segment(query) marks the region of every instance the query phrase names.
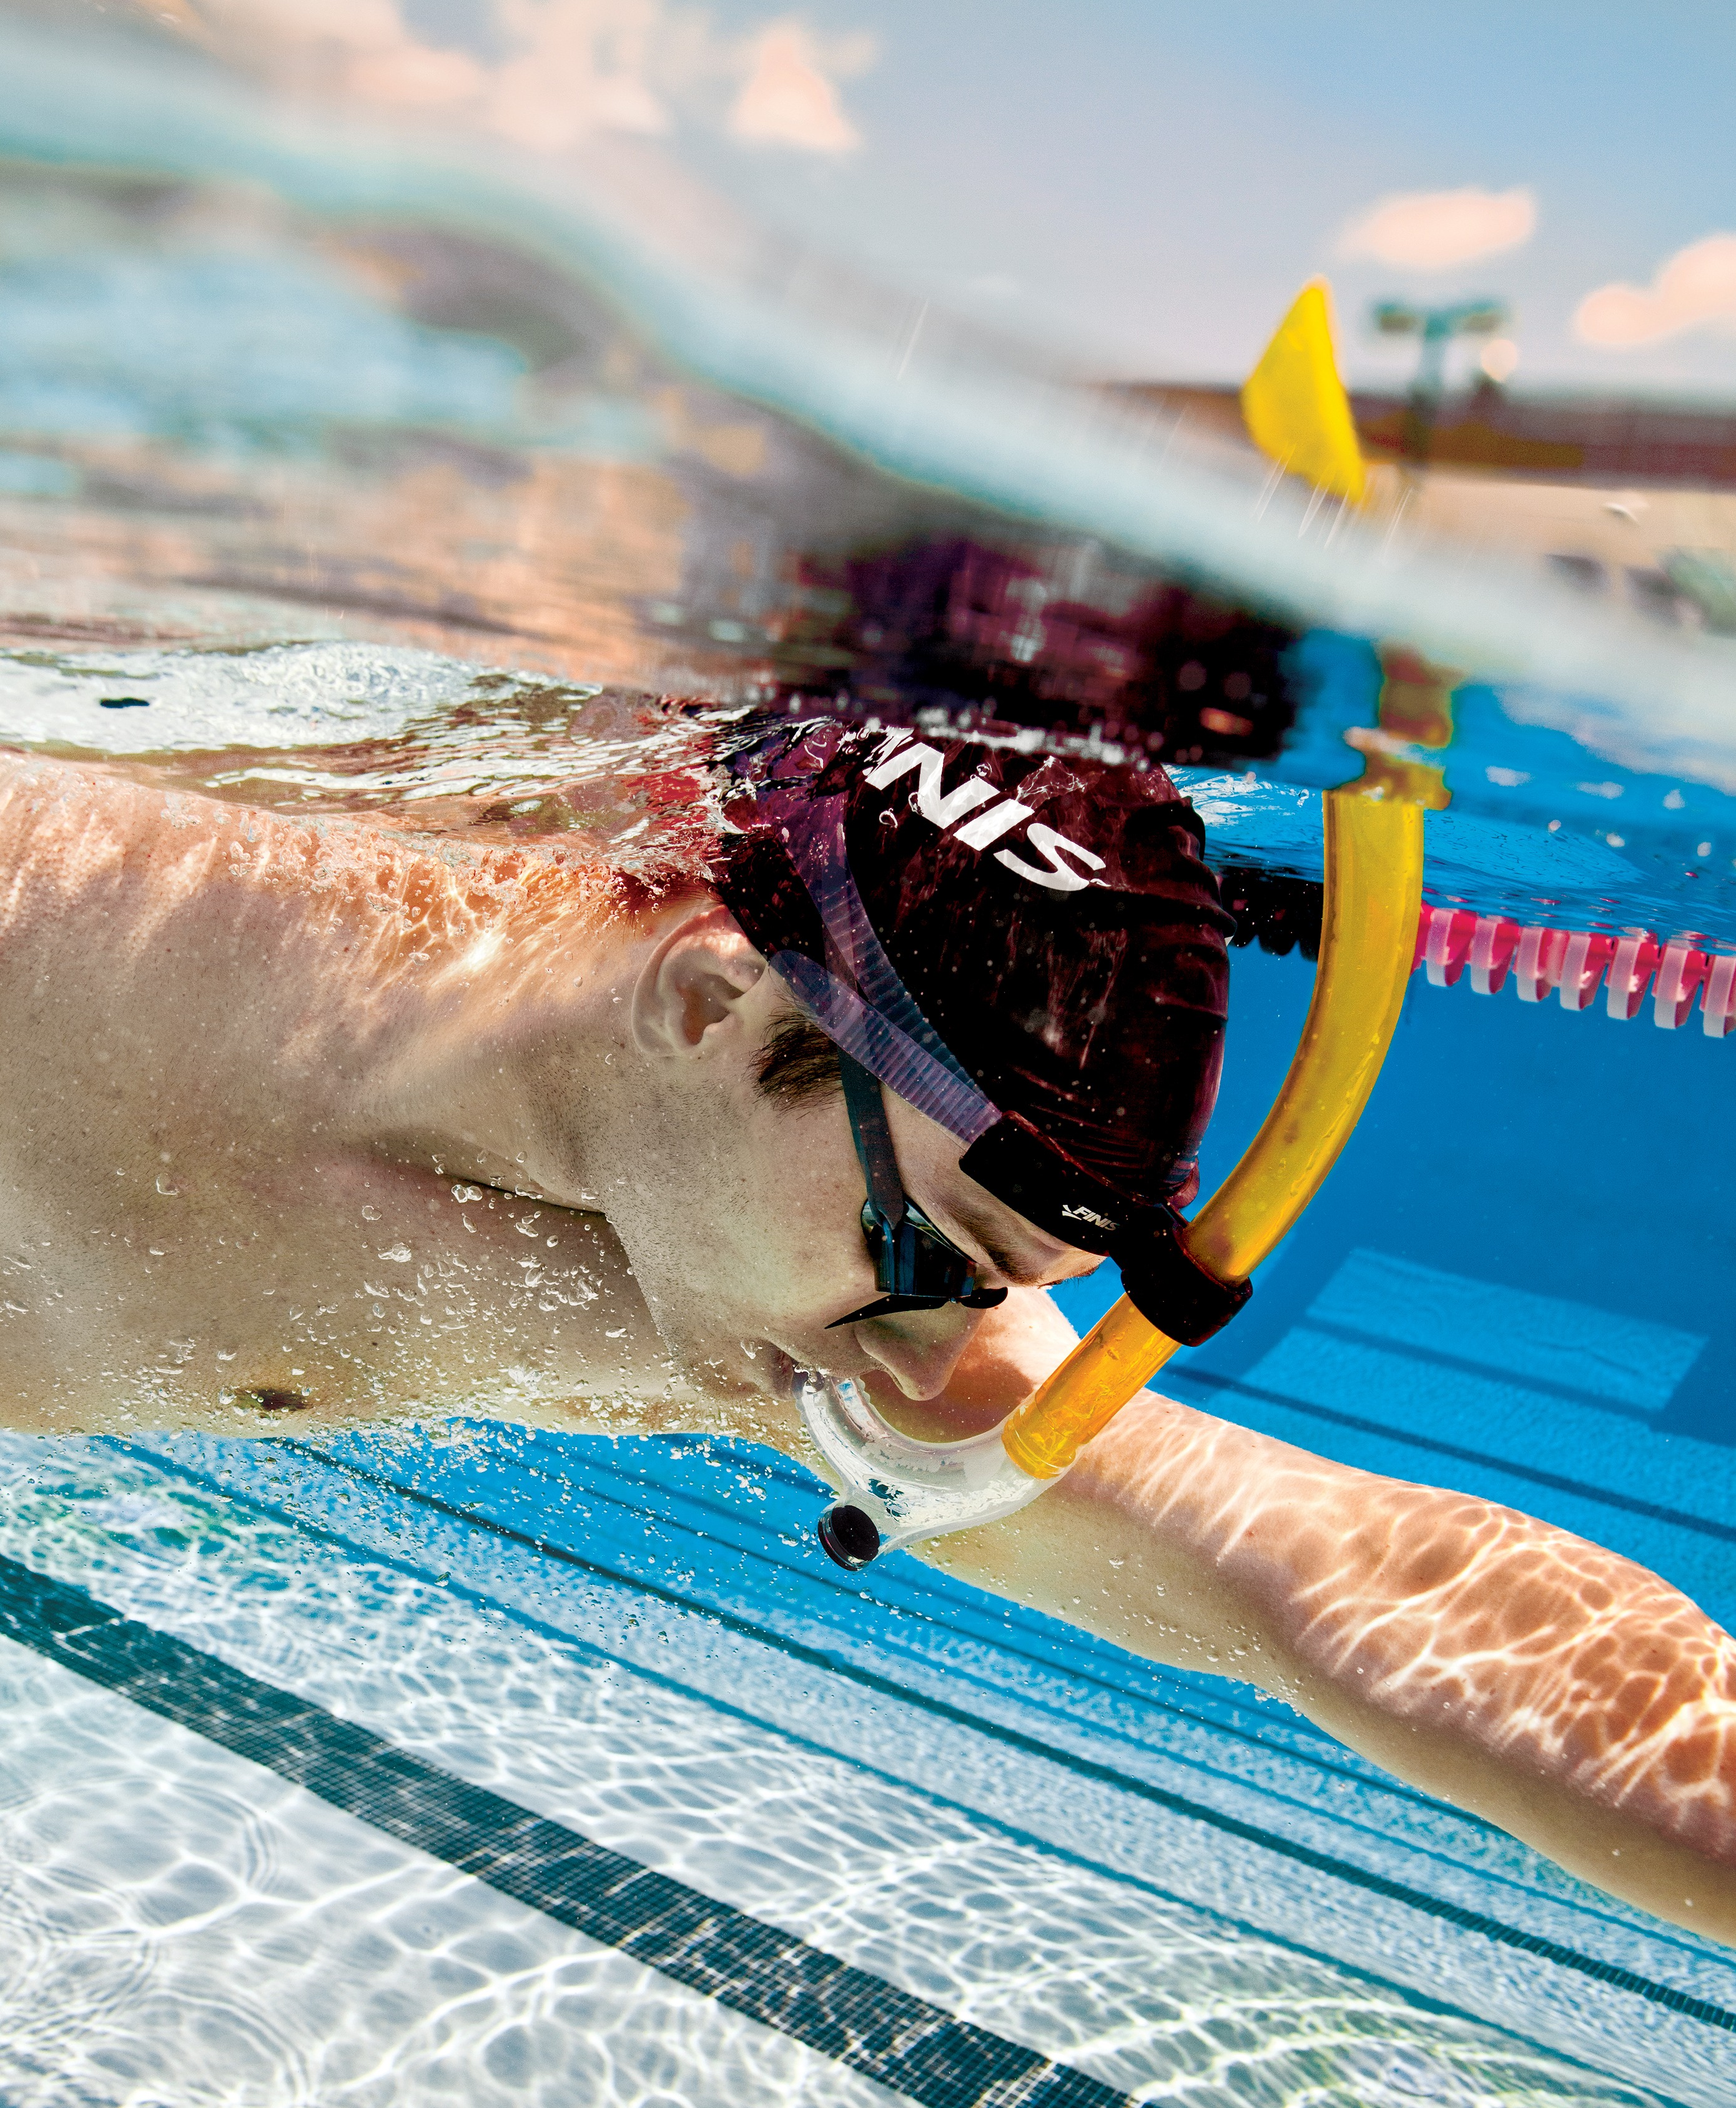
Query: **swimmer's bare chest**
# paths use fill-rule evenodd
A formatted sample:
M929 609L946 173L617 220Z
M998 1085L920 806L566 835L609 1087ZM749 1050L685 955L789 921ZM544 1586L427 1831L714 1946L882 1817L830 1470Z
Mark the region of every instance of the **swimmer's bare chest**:
M378 983L345 971L348 930L311 931L295 890L236 876L222 859L234 816L199 817L218 854L201 860L196 829L169 840L127 786L56 790L52 772L34 771L23 796L0 771L0 1423L47 1431L190 1426L260 1431L268 1424L470 1412L558 1426L693 1424L697 1396L669 1364L619 1244L604 1220L408 1163L358 1125L358 1079L390 1041L367 1036Z
M88 1149L66 1152L53 1179L11 1177L0 1216L0 1352L7 1372L4 1419L13 1426L83 1431L182 1425L255 1432L265 1421L334 1421L465 1412L555 1426L652 1426L691 1421L691 1390L668 1363L618 1242L602 1219L354 1153L266 1162L214 1137L214 1146L112 1150L106 1183Z

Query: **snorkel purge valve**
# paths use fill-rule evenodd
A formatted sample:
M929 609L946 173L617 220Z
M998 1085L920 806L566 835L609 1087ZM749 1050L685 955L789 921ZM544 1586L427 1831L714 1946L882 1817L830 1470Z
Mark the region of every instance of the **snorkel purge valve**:
M1196 1272L1244 1298L1247 1277L1288 1233L1322 1182L1361 1115L1392 1041L1412 966L1423 876L1423 809L1349 786L1325 794L1325 915L1314 994L1291 1070L1260 1132L1220 1190L1185 1228L1176 1280L1140 1284L1140 1299L1154 1308ZM857 1570L884 1551L1009 1516L1068 1471L1082 1448L1154 1376L1185 1340L1162 1329L1124 1295L1037 1390L996 1427L951 1444L920 1443L886 1423L861 1385L799 1372L794 1392L810 1435L843 1489L818 1524L821 1544L839 1565ZM937 1293L945 1276L929 1271L906 1299L886 1289L885 1242L875 1249L877 1277L893 1308L929 1308L969 1297L969 1263L903 1202L904 1215L885 1219L929 1234L967 1268L951 1295ZM862 1139L860 1097L850 1099L852 1124L870 1182L868 1218L883 1203ZM1170 1322L1197 1341L1217 1327L1179 1314L1186 1295L1168 1312Z

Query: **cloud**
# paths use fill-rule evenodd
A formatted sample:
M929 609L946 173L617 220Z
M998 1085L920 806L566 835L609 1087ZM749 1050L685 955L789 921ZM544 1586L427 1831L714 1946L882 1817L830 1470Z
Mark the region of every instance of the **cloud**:
M668 115L645 79L660 10L628 0L496 0L494 19L515 49L492 74L483 115L493 128L537 150L558 152L597 129L654 133L668 129Z
M861 143L860 135L842 109L836 85L822 69L823 57L807 30L794 20L770 24L753 42L752 68L730 110L727 124L731 134L742 141L789 146L826 154L848 153ZM866 59L853 49L845 56L845 65Z
M1617 349L1656 343L1697 327L1714 323L1736 328L1736 234L1711 235L1680 250L1658 269L1649 288L1616 282L1594 291L1581 303L1574 317L1574 331L1582 342Z
M676 0L470 0L465 8L416 7L412 0L196 0L199 39L288 73L299 83L477 125L540 153L563 154L598 132L665 133L681 123L715 127L721 119L735 139L839 156L861 145L860 134L843 107L839 83L875 63L875 40L865 32L818 36L794 16L763 20L744 35L724 35L704 12ZM189 0L151 0L187 13Z
M1534 232L1537 214L1535 198L1530 190L1518 187L1499 194L1473 187L1452 191L1396 195L1382 200L1342 231L1338 252L1345 258L1366 257L1395 268L1425 271L1444 270L1522 245Z

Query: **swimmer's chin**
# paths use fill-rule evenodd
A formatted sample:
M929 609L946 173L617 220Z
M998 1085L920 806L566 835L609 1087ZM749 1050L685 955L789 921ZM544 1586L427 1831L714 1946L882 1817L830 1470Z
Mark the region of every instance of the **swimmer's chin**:
M753 1388L761 1396L787 1406L794 1399L799 1379L810 1376L830 1381L859 1372L857 1367L843 1366L836 1352L821 1358L811 1352L804 1355L765 1339L753 1343L746 1361Z

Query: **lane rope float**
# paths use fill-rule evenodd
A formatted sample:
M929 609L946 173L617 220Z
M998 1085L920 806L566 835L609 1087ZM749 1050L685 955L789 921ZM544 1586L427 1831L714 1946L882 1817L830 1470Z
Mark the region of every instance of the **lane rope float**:
M1665 939L1639 927L1611 934L1522 925L1512 919L1468 909L1423 906L1420 911L1414 961L1434 986L1450 987L1465 980L1479 995L1496 995L1511 980L1520 1001L1540 1004L1554 994L1563 1009L1589 1010L1602 988L1608 1016L1625 1022L1639 1016L1650 995L1653 1023L1666 1030L1682 1028L1698 1003L1703 1033L1720 1039L1736 1031L1736 953L1703 950L1689 934Z

